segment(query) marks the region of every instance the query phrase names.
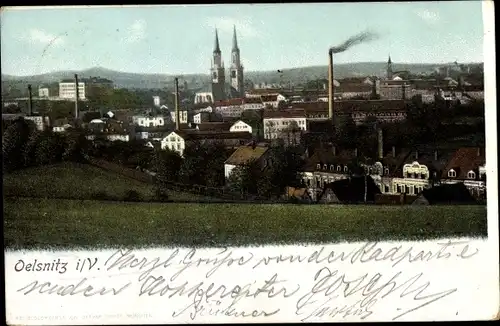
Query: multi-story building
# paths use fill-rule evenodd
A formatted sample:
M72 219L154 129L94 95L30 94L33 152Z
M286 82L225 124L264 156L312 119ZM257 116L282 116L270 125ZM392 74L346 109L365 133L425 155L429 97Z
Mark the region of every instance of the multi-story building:
M187 110L183 110L179 112L180 122L181 124L185 124L188 123L188 112ZM176 113L174 110L170 112L170 123L176 123Z
M38 90L38 96L41 98L48 98L50 97L50 93L49 88L44 86L40 86Z
M158 127L163 126L170 121L171 116L167 116L167 117L162 115L158 116L141 115L137 115L132 117L132 123L137 126L146 127Z
M64 99L75 99L76 95L76 85L74 80L68 79L69 80L64 80L59 83L59 98ZM86 99L86 91L85 82L79 80L78 85L78 93L79 99L84 100Z
M486 191L486 161L484 148L476 148L470 147L468 148L459 148L453 155L446 166L441 176L442 179L442 183L448 184L453 183L463 183L474 197L481 197L485 195Z
M289 110L285 111L264 111L263 125L264 129L264 139L281 139L285 141L289 140L292 142L300 143L301 135L307 131L307 118L304 110Z
M133 140L135 137L135 130L134 126L127 123L127 122L106 118L102 118L100 119L96 119L92 121L88 125L88 131L87 139L94 140L101 137L108 140L113 141L122 141L127 142Z

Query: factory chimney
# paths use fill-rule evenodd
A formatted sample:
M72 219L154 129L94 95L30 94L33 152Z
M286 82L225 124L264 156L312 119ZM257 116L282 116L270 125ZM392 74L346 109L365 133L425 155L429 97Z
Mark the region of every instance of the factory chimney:
M174 89L175 95L175 122L176 130L180 130L180 122L179 103L179 95L178 78L175 78L175 91Z
M32 87L30 83L28 86L28 115L31 116L33 115L32 102Z
M79 102L79 86L78 75L76 74L74 75L75 81L75 119L78 119L79 117L78 100Z
M392 146L392 155L395 159L396 155L396 151L395 146Z
M378 157L381 161L383 158L383 133L382 129L379 128L378 131Z
M333 100L334 96L334 88L333 67L333 51L329 49L329 55L328 76L328 80L329 86L328 84L329 90L329 118L333 126L334 124L334 104Z

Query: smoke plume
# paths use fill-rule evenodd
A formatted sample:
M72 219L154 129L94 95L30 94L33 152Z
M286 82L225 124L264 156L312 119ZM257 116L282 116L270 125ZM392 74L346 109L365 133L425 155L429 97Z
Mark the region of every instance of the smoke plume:
M345 51L351 47L355 45L356 45L374 40L378 38L378 34L376 34L372 32L363 32L351 37L341 44L337 46L331 47L330 50L331 53L340 53Z

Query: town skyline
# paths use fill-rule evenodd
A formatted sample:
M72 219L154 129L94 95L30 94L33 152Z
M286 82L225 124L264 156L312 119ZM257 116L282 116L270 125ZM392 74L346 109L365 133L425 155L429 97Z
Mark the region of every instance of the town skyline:
M386 62L389 54L394 63L413 64L479 63L483 61L483 29L481 1L462 1L441 3L389 3L353 4L344 3L326 4L226 5L202 6L191 6L119 7L19 9L8 8L2 12L2 70L5 75L28 76L68 70L83 70L98 67L120 72L175 75L209 74L216 27L218 31L224 65L229 68L233 26L236 27L244 71L267 71L326 65L328 48L361 31L370 30L380 35L378 39L336 56L335 63ZM285 22L305 20L290 33L290 26ZM334 30L337 25L346 26L327 37L327 30ZM468 24L456 24L463 19L467 18ZM307 19L301 16L305 9L309 15ZM177 35L169 34L164 31L176 31ZM289 20L275 18L281 16L289 17ZM310 37L313 33L319 34L318 38ZM351 12L356 12L357 17L352 17ZM109 24L102 27L103 20Z

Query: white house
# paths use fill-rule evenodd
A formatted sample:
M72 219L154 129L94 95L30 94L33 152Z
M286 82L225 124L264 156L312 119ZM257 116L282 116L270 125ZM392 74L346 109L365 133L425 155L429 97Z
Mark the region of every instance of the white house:
M185 139L179 134L174 131L164 137L161 141L161 149L165 150L167 148L173 151L178 152L181 157L185 148Z
M40 116L23 116L24 119L32 121L35 125L37 130L43 131L50 125L50 121L49 117L45 116L46 117Z
M276 139L281 137L283 133L286 133L292 126L302 132L307 131L307 119L304 110L291 110L289 111L265 111L264 114L263 125L264 123L264 139Z
M243 99L230 99L232 100L220 101L219 101L214 104L215 108L215 112L219 114L223 117L231 117L235 118L240 117L244 110L243 103L244 105L244 103Z
M267 164L266 158L269 148L264 146L246 145L237 148L235 152L226 160L224 164L225 172L225 179L229 178L234 169L238 166L242 166L254 160L261 164L263 169Z
M74 81L70 80L66 80L59 83L59 98L66 99L74 99L76 96L76 86ZM79 99L83 99L82 100L86 99L85 88L85 83L83 82L79 82L78 85L78 93Z
M188 111L187 111L184 110L179 112L180 119L180 123L183 124L188 123ZM172 123L175 123L176 121L176 114L175 110L174 110L170 112L170 119Z
M49 88L45 87L40 87L38 90L38 94L39 94L38 96L42 98L48 98L49 96Z
M144 127L157 127L164 126L166 122L166 119L168 122L169 118L168 117L162 116L152 116L138 115L132 117L132 121L134 125Z
M211 92L199 92L195 94L195 98L194 102L195 104L208 103L213 103L213 96Z
M262 95L261 98L262 101L264 106L269 105L275 108L277 108L280 101L286 101L287 98L284 96L280 94L276 94L274 95Z
M232 132L240 132L244 131L247 132L252 133L253 130L251 126L245 122L241 120L239 120L233 124L230 128L229 130Z
M193 116L193 122L196 124L204 123L205 122L209 122L210 120L210 113L208 112L200 112L194 115Z

